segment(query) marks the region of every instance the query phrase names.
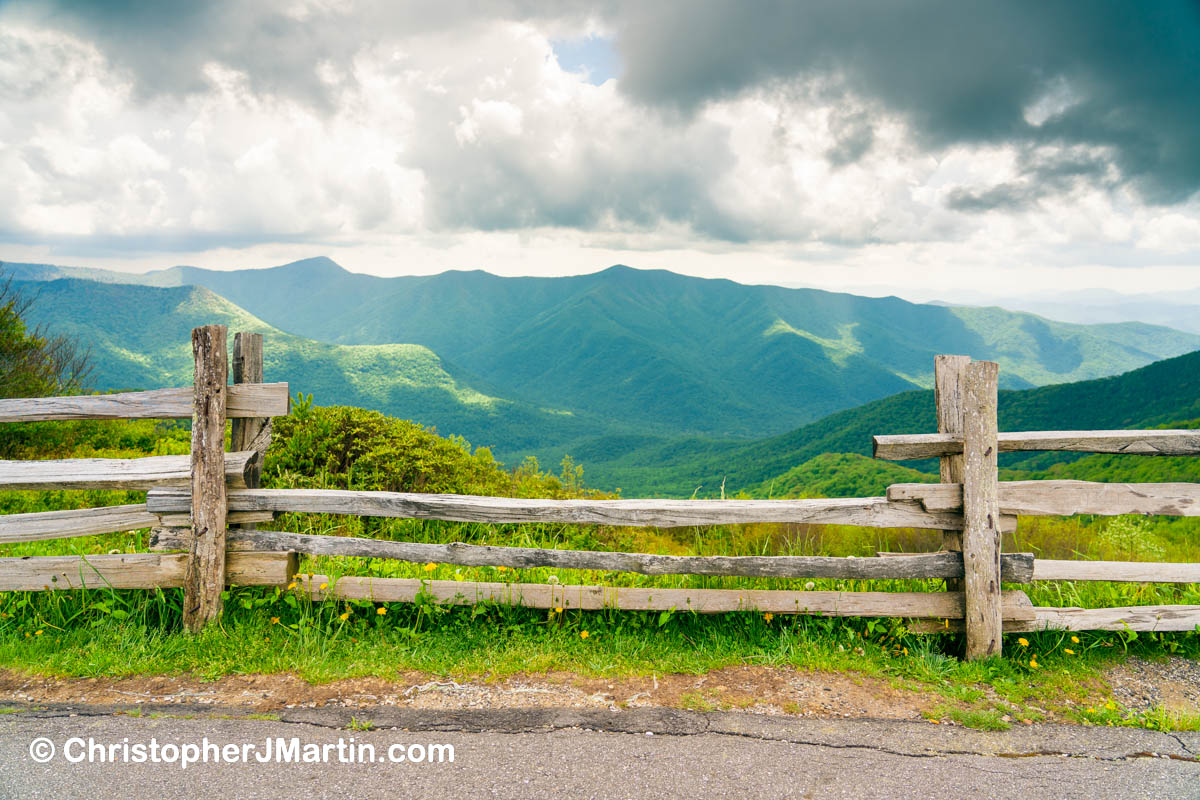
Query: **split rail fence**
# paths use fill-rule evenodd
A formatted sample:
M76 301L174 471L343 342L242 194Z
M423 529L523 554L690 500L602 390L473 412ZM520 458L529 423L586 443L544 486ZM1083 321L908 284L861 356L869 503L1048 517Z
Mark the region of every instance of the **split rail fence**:
M152 527L151 554L0 558L0 590L183 587L185 626L196 631L221 615L221 591L227 584L283 586L296 579L313 598L369 599L377 602L414 601L419 594L447 604L508 603L537 608L732 611L908 618L916 631L965 630L969 659L1000 653L1002 631L1113 629L1189 631L1200 625L1200 606L1142 606L1096 609L1034 607L1023 590L1001 588L1040 579L1200 583L1200 564L1044 560L1027 553L1001 553L1001 534L1015 529L1018 515L1127 514L1200 515L1200 484L1109 484L1074 481L998 481L998 452L1044 450L1200 456L1200 430L997 432L998 365L955 355L935 358L937 433L874 437L875 457L888 459L940 458L940 484L893 484L885 497L787 500L563 500L327 490L258 489L262 457L271 439L270 417L288 414L288 385L262 383L262 336L239 332L234 341L233 385L227 385L226 330L218 325L193 330L194 387L100 396L0 400L0 421L192 417L191 456L0 462L0 489L111 488L147 491L146 504L0 516L0 543L82 536ZM491 523L547 522L664 528L749 523L805 523L942 530L941 552L854 558L803 556L684 556L410 542L299 534L257 529L283 511ZM465 565L779 578L892 579L937 578L946 580L945 592L870 592L652 588L297 575L300 553ZM232 453L224 450L225 420L232 419Z

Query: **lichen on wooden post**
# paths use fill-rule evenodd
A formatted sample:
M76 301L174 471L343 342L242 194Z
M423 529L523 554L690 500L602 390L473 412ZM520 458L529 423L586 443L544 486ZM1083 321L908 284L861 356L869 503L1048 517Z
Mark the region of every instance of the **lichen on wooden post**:
M221 596L225 585L226 527L226 496L224 442L226 415L227 352L225 326L213 325L196 328L191 332L195 367L191 452L191 477L192 515L194 536L185 571L183 622L188 630L196 632L218 618L221 612Z

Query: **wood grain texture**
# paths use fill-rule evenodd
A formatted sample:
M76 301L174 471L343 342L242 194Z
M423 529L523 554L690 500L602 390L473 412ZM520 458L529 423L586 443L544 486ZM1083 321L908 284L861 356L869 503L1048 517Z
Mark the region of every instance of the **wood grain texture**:
M193 389L188 387L113 394L43 398L0 399L0 422L28 422L57 420L154 419L187 418L191 417ZM227 413L230 418L248 418L285 416L289 409L288 383L262 384L261 377L257 385L229 387Z
M1002 621L1000 575L1000 543L998 492L997 405L998 364L979 360L966 365L964 372L963 439L963 538L965 620L967 637L966 658L972 660L1000 654L1002 641Z
M368 599L377 602L413 602L419 592L431 596L435 602L454 605L471 605L487 602L542 608L585 610L613 609L651 611L673 610L700 613L718 613L749 610L779 614L819 614L828 616L929 617L962 618L963 600L961 593L836 592L765 590L673 589L567 585L342 577L336 581L325 575L297 576L313 599ZM1014 619L1033 619L1033 609L1023 591L1004 592L1004 613Z
M1200 606L1137 606L1097 609L1042 607L1034 607L1035 620L1004 620L1004 633L1036 632L1046 630L1068 630L1081 631L1090 630L1177 631L1190 632L1200 623ZM959 633L965 630L961 619L933 619L911 620L905 625L910 633L925 634Z
M191 455L191 511L194 535L185 571L183 621L188 631L197 632L220 617L222 603L221 594L225 586L226 526L226 486L223 473L227 378L226 327L218 325L198 327L191 332L195 368Z
M1046 480L1042 481L1009 481L999 483L999 506L1002 514L1065 516L1076 514L1114 515L1131 514L1146 514L1184 516L1200 516L1200 484L1184 483L1105 483L1069 480ZM887 488L887 498L896 501L919 501L927 511L942 513L959 511L962 506L962 489L960 484L895 484Z
M113 554L109 555L0 558L0 591L35 591L84 588L93 589L123 589L176 588L183 586L188 555L184 554ZM253 585L286 586L295 574L295 559L286 553L245 553L230 553L226 575L231 585Z
M130 459L76 459L21 461L0 461L0 488L7 490L32 489L119 489L134 491L146 491L157 487L172 486L184 487L190 484L191 456L154 456ZM258 461L259 453L248 451L222 455L224 482L232 488L246 488L246 475Z
M1200 583L1200 563L1131 562L1035 559L1033 574L1033 580L1105 581L1124 582L1194 583Z
M229 509L239 511L282 511L494 523L551 522L621 526L672 527L759 522L786 522L939 529L958 529L963 525L961 514L929 514L917 503L890 503L885 498L786 500L552 500L475 496L326 490L257 490L232 490L228 493ZM155 513L178 513L187 511L191 499L186 491L167 488L148 492L148 508Z
M1035 609L1036 619L1032 626L1034 630L1120 630L1126 628L1138 631L1194 631L1200 623L1200 606L1194 605L1180 606L1140 606L1092 609L1039 607Z
M937 425L939 433L962 437L963 421L963 378L966 366L971 360L969 356L953 355L936 355L935 360L935 383L934 388ZM961 453L942 456L939 463L940 482L944 484L961 484L963 479L963 458ZM962 552L962 531L943 531L942 549L951 552ZM947 591L963 591L961 579L953 578L947 581Z
M1115 430L1111 431L1045 431L1000 433L998 437L999 452L1036 451L1067 451L1105 453L1178 456L1185 455L1200 455L1200 430ZM947 433L925 434L881 435L873 437L873 451L876 458L891 460L908 460L948 456L963 452L961 437Z
M99 508L0 515L0 544L85 536L155 527L160 519L147 511L145 504L125 505Z
M719 576L866 579L947 578L962 577L962 554L952 553L910 554L886 558L850 558L795 556L678 556L632 553L545 549L475 545L460 543L432 544L254 530L231 530L226 537L229 551L292 551L313 555L389 558L416 563L441 563L468 566L503 566L518 569L541 567L583 570L631 572L648 575L683 574ZM187 528L154 528L151 539L151 549L180 550L189 548L191 535ZM1034 559L1031 553L1005 554L1005 581L1027 583L1032 579Z

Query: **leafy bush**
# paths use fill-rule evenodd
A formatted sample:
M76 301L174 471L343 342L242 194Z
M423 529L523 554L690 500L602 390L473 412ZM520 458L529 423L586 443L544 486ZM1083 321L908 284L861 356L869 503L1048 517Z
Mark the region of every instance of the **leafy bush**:
M359 490L539 497L574 497L595 495L581 486L582 469L566 458L559 478L542 472L536 459L528 459L512 472L505 472L486 447L473 450L463 437L443 437L413 422L350 406L314 407L311 396L297 396L290 416L274 419L271 445L265 457L263 486L282 488L334 488Z

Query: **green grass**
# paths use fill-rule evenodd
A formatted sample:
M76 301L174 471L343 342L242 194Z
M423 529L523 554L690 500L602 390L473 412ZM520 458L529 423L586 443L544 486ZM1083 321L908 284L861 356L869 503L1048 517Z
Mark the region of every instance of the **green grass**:
M937 715L976 727L990 727L1003 716L1036 721L1049 714L1083 723L1194 730L1196 716L1109 708L1100 673L1130 654L1156 659L1171 651L1188 658L1200 657L1200 647L1194 634L1143 634L1134 639L1119 633L1080 633L1077 644L1061 633L1025 634L1025 647L1012 636L1005 637L1006 657L966 663L954 657L959 637L910 635L898 621L774 616L747 612L711 616L633 612L567 612L560 614L496 605L448 608L428 604L375 604L365 601L313 603L297 592L236 588L229 593L222 625L194 637L179 629L180 592L87 592L22 595L28 602L0 616L0 665L23 672L58 676L115 677L149 674L190 674L212 680L226 675L289 672L316 683L360 677L395 679L412 670L443 677L492 679L555 670L600 677L672 673L696 674L743 664L843 672L887 680L902 688L943 698ZM700 710L719 701L700 694L683 702Z

